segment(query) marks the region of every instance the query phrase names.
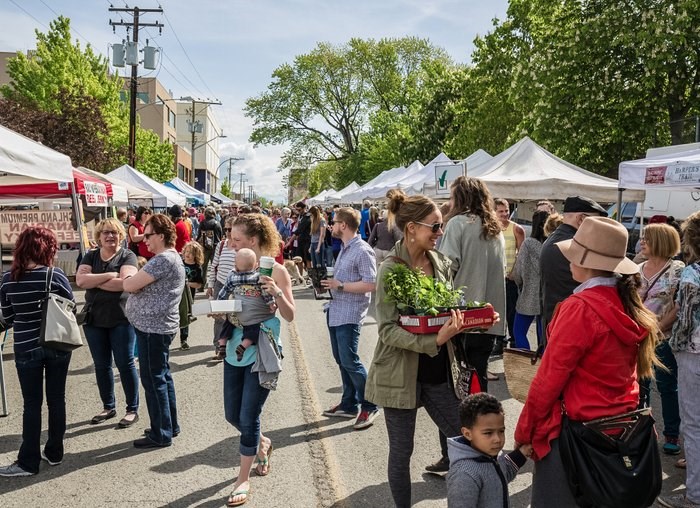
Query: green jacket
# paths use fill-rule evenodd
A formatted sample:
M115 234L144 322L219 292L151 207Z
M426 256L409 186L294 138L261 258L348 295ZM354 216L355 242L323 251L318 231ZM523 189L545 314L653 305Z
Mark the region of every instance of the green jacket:
M402 241L397 242L387 257L380 265L377 276L376 303L376 315L378 326L378 340L368 375L364 398L380 406L401 409L412 409L417 407L417 381L419 358L421 352L435 357L439 351L436 341L437 334L413 334L398 326L399 313L394 303L386 303L386 294L383 281L385 275L396 262L390 256L397 256L410 264L408 252ZM438 251L432 250L427 253L433 266L435 278L441 281L451 281L450 260Z

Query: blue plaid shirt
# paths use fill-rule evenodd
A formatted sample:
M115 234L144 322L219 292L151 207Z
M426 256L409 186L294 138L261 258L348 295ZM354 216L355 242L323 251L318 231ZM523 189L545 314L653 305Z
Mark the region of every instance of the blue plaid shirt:
M375 283L377 272L375 254L372 248L358 235L353 238L346 244L342 248L334 266L334 279L344 283L359 282ZM367 315L371 299L371 292L361 294L357 293L351 293L344 291L332 290L333 299L327 304L328 320L329 326L338 326L346 324L361 324Z

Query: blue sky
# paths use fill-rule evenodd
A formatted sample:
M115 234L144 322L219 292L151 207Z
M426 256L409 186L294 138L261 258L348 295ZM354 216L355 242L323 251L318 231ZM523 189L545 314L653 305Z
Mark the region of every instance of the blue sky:
M508 0L358 0L341 2L330 0L259 0L209 1L162 0L160 4L166 15L144 14L142 20L148 22L160 21L165 25L161 37L154 28L147 30L153 35L152 44L163 48L162 66L148 74L141 68L140 75L156 76L176 97L189 96L221 100L223 106L214 106L214 114L227 136L220 144L221 160L233 156L246 158L234 166L236 172L243 170L260 195L280 200L285 197L280 174L276 172L284 146L253 147L248 140L253 124L241 112L246 99L265 90L275 68L314 48L319 41L343 44L353 37L372 38L415 36L423 37L442 47L458 62L469 62L475 36L491 31L493 18L505 19ZM34 30L46 31L49 23L59 14L70 17L75 38L83 45L88 41L99 52L107 55L109 44L121 42L125 32L119 27L114 35L108 19L118 20L118 16L108 11L109 6L124 7L125 0L0 0L0 51L25 51L35 46ZM128 5L155 9L159 4L152 0L133 3L126 0ZM150 38L143 30L139 39Z

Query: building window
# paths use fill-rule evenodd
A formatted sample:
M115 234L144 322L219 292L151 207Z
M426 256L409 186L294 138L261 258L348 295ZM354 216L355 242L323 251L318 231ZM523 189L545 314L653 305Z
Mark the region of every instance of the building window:
M176 115L173 111L168 108L168 125L174 129L176 129Z
M177 175L181 180L185 180L185 166L179 163L177 165Z

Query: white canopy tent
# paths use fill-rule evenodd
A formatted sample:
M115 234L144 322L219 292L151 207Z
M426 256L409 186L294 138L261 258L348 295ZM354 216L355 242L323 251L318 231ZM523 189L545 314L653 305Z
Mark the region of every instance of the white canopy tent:
M109 177L115 177L137 187L151 191L153 198L153 208L168 208L175 204L182 206L186 206L186 196L179 192L155 181L128 165L124 165L106 174Z
M130 204L141 205L149 207L153 207L153 193L149 191L123 181L116 177L102 174L102 176L113 184L126 188L128 195L128 201Z
M174 189L189 197L198 205L207 205L210 201L210 195L191 186L184 181L177 177L163 184Z
M229 206L235 203L236 201L229 198L219 192L216 192L211 194L212 198L216 199L217 200L222 204L228 206Z
M431 175L427 175L425 180L414 185L413 190L417 192L433 198L447 198L445 193L439 194L438 192L435 174ZM459 164L466 168L467 173L494 158L492 156L482 149L479 149L463 160L459 161L455 164Z
M332 194L328 194L325 199L325 203L347 203L345 196L356 190L361 187L354 181L336 193Z
M311 198L307 199L307 204L311 206L325 202L325 196L335 194L338 192L332 188L323 191Z
M404 171L396 174L395 178L386 179L369 191L365 197L369 199L384 199L388 190L396 188L400 188L408 194L414 194L419 193L414 189L414 185L418 185L422 188L423 182L430 179L434 182L435 174L435 165L439 163L448 163L452 161L443 153L441 153L427 164L423 166L417 161L412 164ZM417 168L411 171L412 166Z
M70 157L51 149L12 130L0 125L0 186L29 184L41 181L62 182L73 182L73 169Z
M525 201L544 199L561 200L570 195L582 195L602 203L612 203L617 201L618 181L585 170L553 155L529 138L526 137L490 160L467 172L468 176L477 177L485 182L493 196ZM627 195L628 201L644 201L644 190L633 190Z
M383 198L386 193L386 189L382 195L381 190L387 182L395 181L409 174L419 170L423 167L422 163L416 160L407 167L402 166L385 171L381 173L355 191L346 196L346 200L351 203L360 203L366 199L372 199Z
M636 160L624 161L619 164L619 188L625 191L631 189L687 190L700 187L700 149L693 150Z

